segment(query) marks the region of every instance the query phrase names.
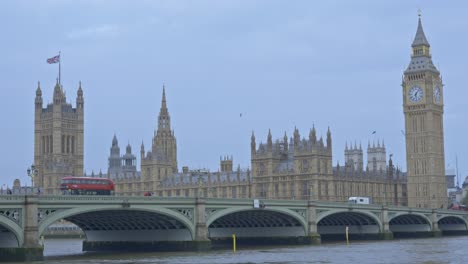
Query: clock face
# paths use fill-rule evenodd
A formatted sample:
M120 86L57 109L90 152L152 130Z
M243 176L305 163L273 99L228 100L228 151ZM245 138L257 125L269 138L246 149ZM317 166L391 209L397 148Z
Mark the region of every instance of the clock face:
M441 91L439 86L437 84L434 88L433 95L435 104L436 103L440 103L441 97Z
M413 86L409 91L408 95L411 102L417 102L421 101L421 100L423 96L423 92L422 88L417 86Z

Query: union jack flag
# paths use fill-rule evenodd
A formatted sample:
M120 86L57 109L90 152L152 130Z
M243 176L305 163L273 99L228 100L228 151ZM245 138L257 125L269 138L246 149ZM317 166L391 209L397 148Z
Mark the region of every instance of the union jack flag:
M58 56L55 56L51 58L47 59L47 63L52 64L60 62L60 55L56 55Z

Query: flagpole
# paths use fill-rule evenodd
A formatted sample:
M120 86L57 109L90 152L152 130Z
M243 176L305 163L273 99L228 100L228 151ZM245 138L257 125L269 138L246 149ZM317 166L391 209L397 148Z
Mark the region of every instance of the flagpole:
M61 86L61 63L60 50L59 53L59 83Z

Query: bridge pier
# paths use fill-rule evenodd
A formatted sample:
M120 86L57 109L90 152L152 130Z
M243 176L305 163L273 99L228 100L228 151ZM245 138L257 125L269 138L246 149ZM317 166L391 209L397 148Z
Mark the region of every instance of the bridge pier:
M196 230L195 234L196 232L195 238L193 242L196 249L199 250L203 250L210 249L211 247L211 241L208 237L208 228L206 224L206 218L205 214L206 202L204 199L200 198L196 198L195 202L196 224L195 226Z
M316 211L316 205L314 201L309 200L307 205L308 217L308 234L307 239L308 244L318 245L321 244L321 237L317 230L317 225L316 218L317 220Z
M380 239L385 240L391 240L394 238L393 234L390 229L390 226L388 216L388 207L386 206L382 206L382 212L381 216L382 226L382 230L380 234Z
M10 262L39 261L43 260L43 247L39 244L38 235L38 201L36 196L25 196L24 205L24 243L18 247L13 248L0 248L0 262Z
M438 224L437 211L434 209L433 208L431 216L432 228L431 232L433 237L441 237L442 235L442 231L439 229Z

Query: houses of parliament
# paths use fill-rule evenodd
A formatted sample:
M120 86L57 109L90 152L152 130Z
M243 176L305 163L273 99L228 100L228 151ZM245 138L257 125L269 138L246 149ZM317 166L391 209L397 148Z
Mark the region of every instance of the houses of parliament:
M156 129L150 146L140 145L141 168L138 172L131 145L125 147L125 154L121 155L117 135L112 138L107 172L89 176L110 178L116 183L116 195L142 195L146 193L163 197L196 197L290 199L336 201L347 201L350 196L370 196L373 203L428 208L447 207L447 200L444 165L443 118L443 86L439 72L432 62L429 43L424 35L420 17L412 46L411 60L402 77L403 112L405 119L405 129L407 168L405 173L395 166L390 155L388 160L384 141L367 142L367 159L365 163L361 144L346 144L344 151L345 164L332 164L332 133L329 127L325 138L318 137L314 126L304 133L295 128L290 135L273 136L269 130L265 143L257 144L257 136L252 131L250 148L251 162L249 169L234 168L233 156L225 156L220 158L218 171L194 170L187 167L178 168L176 136L171 128L171 121L164 85L162 91L161 105ZM34 161L38 170L34 185L41 188L48 194L58 194L60 178L67 175L84 176L83 172L84 98L80 82L76 98L76 109L67 103L61 84L57 82L54 91L52 103L43 108L41 88L37 87L35 105L35 136Z

